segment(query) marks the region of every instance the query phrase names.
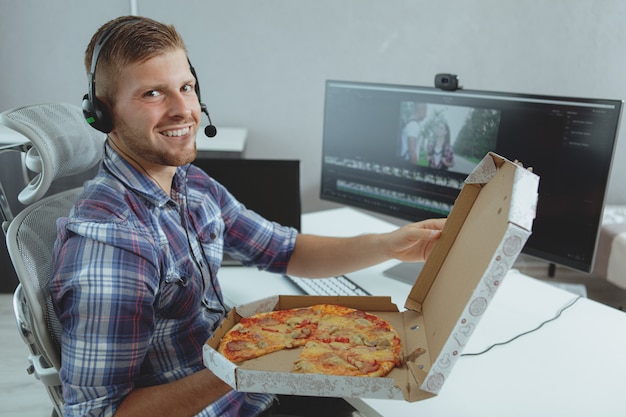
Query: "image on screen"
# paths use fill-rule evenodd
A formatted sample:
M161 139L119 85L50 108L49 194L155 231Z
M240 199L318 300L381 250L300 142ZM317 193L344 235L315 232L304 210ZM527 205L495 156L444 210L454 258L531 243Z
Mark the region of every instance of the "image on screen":
M496 109L484 109L459 106L430 104L425 102L402 101L400 105L399 117L400 125L397 147L399 157L416 165L442 170L457 172L468 175L488 151L495 148L500 118L500 112Z

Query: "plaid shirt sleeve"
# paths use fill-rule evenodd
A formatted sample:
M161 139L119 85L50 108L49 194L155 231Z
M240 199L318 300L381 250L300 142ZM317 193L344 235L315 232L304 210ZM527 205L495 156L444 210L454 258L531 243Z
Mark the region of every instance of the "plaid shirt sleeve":
M211 260L212 266L216 271L219 267L222 259L223 252L227 252L247 266L255 266L260 269L278 273L284 273L295 243L297 231L274 222L268 221L253 211L249 210L233 197L223 186L212 180L207 181L206 175L198 169L191 169L188 176L190 186L188 199L194 228L198 231L198 238L203 242L205 250ZM206 221L212 218L217 221Z

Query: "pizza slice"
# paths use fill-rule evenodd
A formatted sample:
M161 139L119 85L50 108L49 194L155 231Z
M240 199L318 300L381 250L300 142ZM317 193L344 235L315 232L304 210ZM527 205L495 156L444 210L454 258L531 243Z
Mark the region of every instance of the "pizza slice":
M320 316L309 308L299 308L301 309L273 311L242 318L222 339L218 351L228 359L235 363L265 355L283 349L303 346L315 333Z

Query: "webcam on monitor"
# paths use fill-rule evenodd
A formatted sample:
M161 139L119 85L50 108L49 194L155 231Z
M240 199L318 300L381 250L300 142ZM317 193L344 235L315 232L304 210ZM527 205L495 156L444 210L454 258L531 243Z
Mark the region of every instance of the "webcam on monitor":
M444 90L449 91L453 91L458 90L462 88L459 84L459 79L456 74L440 73L435 75L435 87Z

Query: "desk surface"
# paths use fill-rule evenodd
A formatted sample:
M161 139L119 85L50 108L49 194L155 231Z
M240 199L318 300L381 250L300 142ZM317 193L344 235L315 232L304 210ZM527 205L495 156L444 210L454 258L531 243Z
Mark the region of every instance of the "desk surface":
M524 336L504 346L499 346L480 356L465 356L458 361L439 396L412 404L399 400L347 399L367 416L518 416L539 415L554 416L625 415L626 401L622 400L626 375L626 362L623 351L626 346L626 313L587 299L581 299L554 321L545 325L538 331ZM533 328L553 317L577 296L512 270L503 282L465 349L464 353L480 352L495 343L502 342ZM224 267L218 273L227 302L234 305L277 294L297 294L295 288L282 277L248 268ZM396 227L352 209L339 209L303 215L303 231L331 235L350 235L368 232L386 232ZM401 310L410 285L384 277L382 271L398 262L389 261L380 265L350 274L351 278L372 293L378 295L390 295Z
M12 129L9 128L3 125L0 125L0 146L5 145L9 145L26 142L26 137Z
M204 133L204 125L199 130L196 141L197 151L220 152L225 152L242 153L245 148L247 137L247 128L223 127L218 127L216 136L212 138L207 137Z

